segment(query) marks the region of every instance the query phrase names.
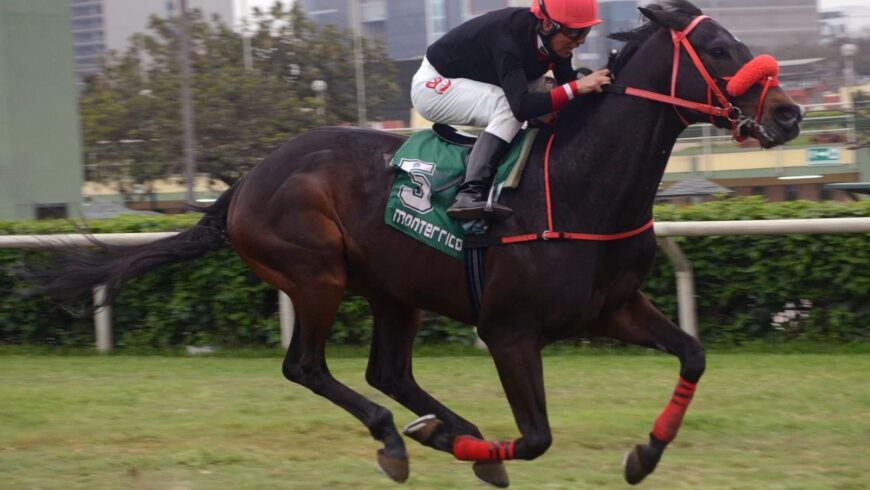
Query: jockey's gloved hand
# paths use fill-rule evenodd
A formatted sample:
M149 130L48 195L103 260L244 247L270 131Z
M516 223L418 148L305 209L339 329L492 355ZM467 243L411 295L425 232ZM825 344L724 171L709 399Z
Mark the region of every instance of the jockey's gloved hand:
M583 78L594 73L592 69L585 67L580 67L575 70L575 76L578 80ZM615 77L611 69L611 73L609 74L611 81L615 81ZM610 70L609 64L606 69Z
M605 68L595 71L572 83L576 83L579 91L578 95L582 95L594 92L599 93L603 91L602 86L611 83L611 73L609 69Z
M609 69L599 69L580 79L572 81L555 88L551 92L551 100L554 111L558 111L566 104L576 96L588 94L593 92L600 93L603 91L602 86L611 83L611 73Z

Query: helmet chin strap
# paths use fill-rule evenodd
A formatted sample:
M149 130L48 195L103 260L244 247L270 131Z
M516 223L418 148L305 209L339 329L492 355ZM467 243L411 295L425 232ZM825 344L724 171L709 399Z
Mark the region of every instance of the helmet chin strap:
M539 39L541 43L539 47L547 56L553 56L553 51L550 45L552 38L556 35L559 30L554 27L548 34L544 28L544 21L540 20L537 24L536 31Z

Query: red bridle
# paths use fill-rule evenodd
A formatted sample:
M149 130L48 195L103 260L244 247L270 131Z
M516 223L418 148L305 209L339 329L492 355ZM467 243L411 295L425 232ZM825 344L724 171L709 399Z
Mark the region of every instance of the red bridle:
M674 57L672 73L671 94L667 95L640 89L611 85L605 87L608 92L623 93L673 105L680 119L687 127L691 123L679 112L679 108L689 109L709 115L712 123L715 117L722 117L730 121L734 140L739 142L746 138L741 133L742 126L753 120L743 116L742 111L725 96L702 62L687 37L698 24L709 17L701 15L697 17L682 31L671 30L674 47ZM642 234L653 227L653 219L633 229L619 233L605 234L597 234L555 231L549 176L550 156L556 134L555 130L550 136L545 150L544 165L545 198L547 218L547 229L542 232L493 238L494 241L479 241L488 245L520 243L541 240L613 241L629 238ZM727 91L733 98L742 95L757 82L764 86L758 105L755 121L755 132L760 126L762 107L769 88L778 86L778 66L775 59L768 55L761 55L747 63L732 77L723 77L723 80L728 80ZM681 48L685 48L695 66L708 85L707 102L703 103L683 99L676 96L677 82L679 71ZM719 106L713 104L713 95L718 100Z
M696 17L682 32L671 28L671 35L674 45L674 52L670 95L629 87L612 90L630 95L673 105L678 117L687 127L691 123L680 113L679 108L689 109L709 115L712 124L715 117L722 117L730 122L734 141L740 142L747 138L741 132L741 127L752 120L745 117L740 109L727 98L706 68L688 38L689 34L703 21L710 17L703 15ZM740 96L756 83L763 84L763 90L758 103L755 120L755 132L760 127L762 108L769 88L779 86L778 76L778 66L775 59L768 55L760 55L746 64L732 77L722 77L728 81L728 93L733 96ZM681 49L685 49L696 68L706 82L708 89L706 103L687 100L676 96L680 62ZM714 95L718 102L718 106L713 103Z

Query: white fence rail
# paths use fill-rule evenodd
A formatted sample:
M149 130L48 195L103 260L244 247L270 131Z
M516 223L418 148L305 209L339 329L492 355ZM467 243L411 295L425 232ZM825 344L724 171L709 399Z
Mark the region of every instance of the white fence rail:
M758 220L693 222L658 222L655 226L655 233L660 239L660 246L674 266L676 276L679 311L679 325L689 333L697 337L697 316L695 307L694 280L691 264L672 237L679 236L775 235L802 234L831 234L870 233L870 218L822 218L815 219ZM23 235L0 236L0 248L46 249L89 246L94 244L88 236L79 234L62 235ZM141 245L175 235L171 233L142 233L96 234L91 237L110 245ZM111 308L105 307L95 311L96 348L103 353L112 349ZM294 311L289 298L283 292L279 292L279 311L282 343L286 348L290 342L294 320ZM94 304L99 304L105 292L101 285L94 289Z

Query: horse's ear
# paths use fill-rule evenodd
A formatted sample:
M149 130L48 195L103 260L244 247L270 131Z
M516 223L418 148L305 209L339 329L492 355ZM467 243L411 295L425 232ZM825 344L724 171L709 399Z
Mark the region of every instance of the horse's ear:
M678 30L682 30L690 23L691 19L684 14L671 10L659 9L644 7L638 7L641 14L652 22L666 28L672 28Z

